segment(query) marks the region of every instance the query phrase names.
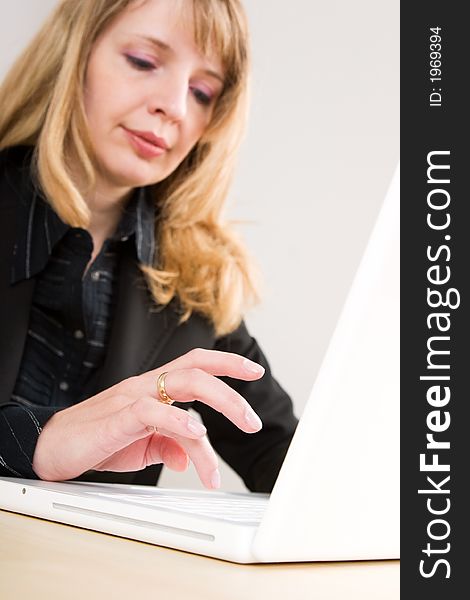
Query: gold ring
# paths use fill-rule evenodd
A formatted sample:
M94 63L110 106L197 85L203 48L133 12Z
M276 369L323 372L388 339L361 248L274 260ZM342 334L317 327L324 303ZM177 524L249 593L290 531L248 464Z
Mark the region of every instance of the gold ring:
M169 405L173 404L174 400L167 394L165 386L165 378L168 372L164 372L159 375L157 382L157 390L158 396L157 400L162 403Z

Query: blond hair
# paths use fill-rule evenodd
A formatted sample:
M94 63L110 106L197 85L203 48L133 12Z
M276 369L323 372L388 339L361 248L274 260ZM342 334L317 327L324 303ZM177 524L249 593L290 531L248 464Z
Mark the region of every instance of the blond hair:
M239 0L192 0L195 42L205 54L214 45L224 66L225 86L216 105L211 122L201 139L173 173L155 186L158 220L155 226L158 239L159 254L153 266L140 265L155 303L165 305L177 296L182 309L182 321L187 320L194 311L211 320L217 335L229 333L237 327L247 306L257 299L252 267L243 247L229 227L221 222L222 211L232 178L237 154L247 117L249 56L246 18ZM90 215L86 202L73 181L67 159L73 158L82 166L88 188L93 187L95 156L89 136L83 96L83 86L88 60L94 41L119 14L138 0L63 0L10 70L0 88L0 150L18 144L35 146L33 165L34 175L51 205L63 221L74 227L88 227Z

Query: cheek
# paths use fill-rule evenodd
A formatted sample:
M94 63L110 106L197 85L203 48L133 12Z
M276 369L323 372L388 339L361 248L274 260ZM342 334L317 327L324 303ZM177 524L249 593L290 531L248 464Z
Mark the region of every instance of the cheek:
M203 135L207 128L210 122L210 118L207 117L207 115L196 114L192 118L185 131L184 137L186 144L188 152L200 139Z
M128 85L126 85L117 78L109 75L109 70L106 72L92 71L87 79L87 83L85 95L85 109L89 124L92 129L91 133L99 131L107 130L119 124L127 111L131 110L131 103L132 95Z
M92 72L87 78L85 97L85 107L86 113L92 136L103 121L103 112L105 114L103 98L107 97L106 90L106 85Z

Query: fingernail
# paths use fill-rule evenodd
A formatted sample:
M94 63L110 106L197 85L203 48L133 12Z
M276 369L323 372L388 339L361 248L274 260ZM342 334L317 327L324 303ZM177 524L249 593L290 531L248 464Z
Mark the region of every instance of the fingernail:
M192 419L188 420L187 425L188 430L195 434L199 436L201 436L205 435L207 431L204 425L197 421L195 420Z
M217 469L212 473L211 480L211 484L212 488L216 489L220 487L220 473L218 469Z
M264 373L265 369L260 365L246 358L245 358L243 362L244 367L248 372L256 374L260 374Z
M249 425L259 431L262 427L262 423L257 414L250 408L248 408L245 413L245 419L246 421Z

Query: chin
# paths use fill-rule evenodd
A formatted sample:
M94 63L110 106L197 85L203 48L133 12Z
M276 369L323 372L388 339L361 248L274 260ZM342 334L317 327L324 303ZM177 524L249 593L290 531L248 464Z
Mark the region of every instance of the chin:
M133 157L129 159L112 164L106 164L103 170L103 174L106 179L116 187L120 187L133 188L147 186L159 182L167 176L159 173L147 163L138 158Z

